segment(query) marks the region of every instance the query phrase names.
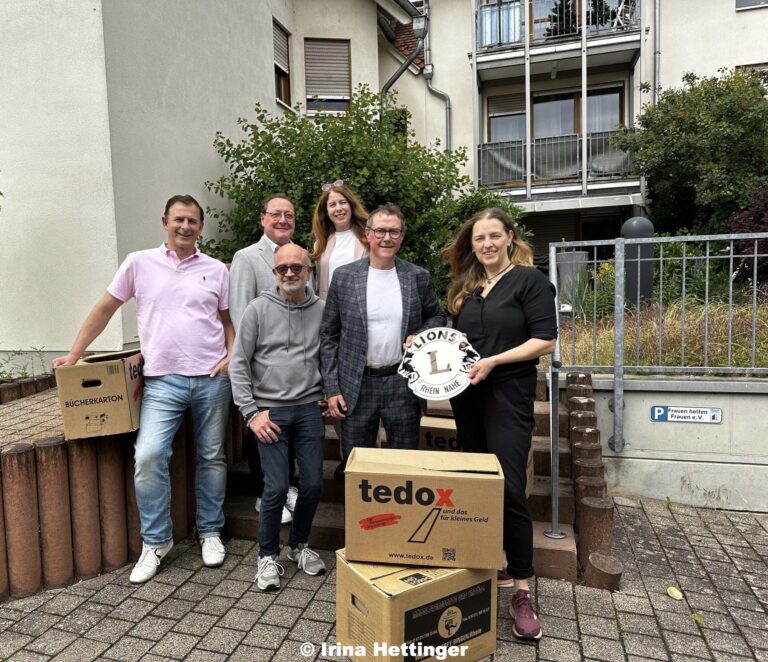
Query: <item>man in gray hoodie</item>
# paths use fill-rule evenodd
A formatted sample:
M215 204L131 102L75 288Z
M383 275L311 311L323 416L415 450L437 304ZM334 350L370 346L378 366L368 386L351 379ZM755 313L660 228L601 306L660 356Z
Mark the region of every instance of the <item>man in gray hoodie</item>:
M325 566L319 555L308 547L309 533L321 494L324 441L323 393L319 362L319 332L324 304L307 285L312 270L306 250L288 243L275 253L274 273L276 287L264 291L247 305L239 327L229 372L234 400L258 442L265 481L259 527L260 556L255 580L260 591L278 590L283 569L278 562L281 515L289 487L288 445L294 446L299 467L299 492L290 532L288 558L307 574L317 575L325 573Z

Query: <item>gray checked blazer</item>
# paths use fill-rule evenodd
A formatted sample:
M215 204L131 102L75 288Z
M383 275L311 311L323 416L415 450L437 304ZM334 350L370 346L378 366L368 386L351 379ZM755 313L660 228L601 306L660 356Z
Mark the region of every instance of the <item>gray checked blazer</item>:
M357 402L367 358L367 281L369 262L367 257L336 269L327 298L320 332L321 340L321 368L326 398L341 394L346 402L348 415L353 411ZM403 302L402 341L409 335L446 324L446 317L432 287L429 271L396 257L396 267Z
M258 296L260 292L275 285L275 278L272 272L274 264L274 252L264 234L259 241L236 252L231 263L229 290L229 304L230 314L235 330L239 325L240 321L249 302Z

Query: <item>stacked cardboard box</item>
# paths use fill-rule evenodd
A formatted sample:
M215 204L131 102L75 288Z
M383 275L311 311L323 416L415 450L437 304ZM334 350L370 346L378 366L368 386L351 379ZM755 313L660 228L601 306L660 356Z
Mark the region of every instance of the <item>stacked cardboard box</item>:
M496 575L502 559L503 473L495 455L480 454L356 448L348 459L345 477L345 525L346 549L338 553L337 576L337 637L340 643L350 647L344 654L355 659L374 659L384 652L383 646L396 647L389 650L389 660L437 659L446 655L469 660L482 658L495 651Z

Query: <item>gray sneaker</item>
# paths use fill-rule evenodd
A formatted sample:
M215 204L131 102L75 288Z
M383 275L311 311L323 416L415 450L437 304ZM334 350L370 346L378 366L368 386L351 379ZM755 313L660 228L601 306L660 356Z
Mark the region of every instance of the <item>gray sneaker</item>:
M325 573L326 569L324 562L316 552L310 549L306 543L300 545L296 548L290 548L287 555L290 561L296 562L299 569L312 576L321 575Z
M284 574L284 568L276 561L277 555L259 557L255 579L258 589L262 591L274 591L280 589L280 576Z

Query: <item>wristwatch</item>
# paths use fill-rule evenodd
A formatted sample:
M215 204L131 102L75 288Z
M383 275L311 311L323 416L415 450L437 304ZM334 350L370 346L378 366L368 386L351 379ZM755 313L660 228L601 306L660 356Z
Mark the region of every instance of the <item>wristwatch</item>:
M251 420L257 416L259 412L259 410L255 410L244 416L245 425L248 426Z

